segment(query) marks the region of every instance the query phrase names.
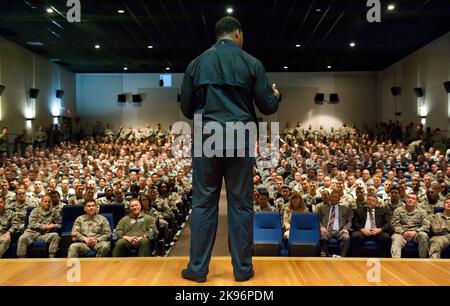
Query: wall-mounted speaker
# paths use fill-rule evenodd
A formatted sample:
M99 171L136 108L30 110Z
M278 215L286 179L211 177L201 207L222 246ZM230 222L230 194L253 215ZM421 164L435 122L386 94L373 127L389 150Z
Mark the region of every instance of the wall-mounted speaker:
M400 87L392 87L391 90L391 92L393 96L397 96L400 95L401 91Z
M126 95L124 94L119 94L118 97L118 102L121 103L126 103Z
M418 87L419 88L414 88L413 90L417 98L418 97L422 97L424 96L424 92L422 88Z
M159 81L159 86L163 87L164 85L164 81L165 80L161 79Z
M132 95L132 102L136 103L140 103L142 102L142 98L140 94L136 94L138 95Z
M0 97L4 91L6 87L4 85L0 85Z
M181 102L181 96L179 93L177 96L177 102Z
M36 99L38 97L39 89L31 88L29 91L30 98L32 98Z
M448 93L450 93L450 81L447 81L443 83L446 91Z
M331 104L335 104L339 103L340 99L339 101L339 97L338 94L334 93L332 93L331 95L330 93L329 103Z
M324 94L322 93L316 93L314 100L315 104L322 105L324 102Z
M56 97L60 99L62 99L64 95L64 90L56 90Z
M395 116L401 116L402 113L401 112L397 112L396 111Z

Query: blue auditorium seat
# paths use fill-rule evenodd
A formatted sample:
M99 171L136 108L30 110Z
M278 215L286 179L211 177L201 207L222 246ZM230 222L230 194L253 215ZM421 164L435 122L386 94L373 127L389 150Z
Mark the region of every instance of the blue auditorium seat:
M294 212L292 215L289 236L289 256L305 256L309 257L316 256L320 256L320 227L318 215L315 213L302 213Z
M125 205L123 204L101 204L99 210L100 210L100 214L112 213L114 222L114 224L118 224L121 219L125 216Z
M60 250L60 254L59 252L60 257L67 257L69 247L72 242L72 238L71 234L74 222L75 222L76 218L84 214L84 206L80 205L65 205L62 210L62 226L61 231Z
M253 231L253 256L279 256L282 246L282 237L281 220L279 212L257 212L254 214Z
M411 241L409 241L402 250L402 258L417 258L419 257L418 244Z
M434 207L434 214L438 213L442 213L444 210L444 208L442 207Z

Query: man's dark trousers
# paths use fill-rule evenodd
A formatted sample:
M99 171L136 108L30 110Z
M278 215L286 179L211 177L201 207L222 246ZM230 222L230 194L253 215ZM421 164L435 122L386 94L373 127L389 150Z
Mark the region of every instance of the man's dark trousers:
M246 277L252 273L253 219L253 183L252 178L255 159L251 157L193 157L193 186L192 213L190 219L191 237L190 260L187 268L198 277L206 276L210 272L208 268L216 235L218 219L218 206L223 177L224 177L227 191L228 235L229 246L235 277Z

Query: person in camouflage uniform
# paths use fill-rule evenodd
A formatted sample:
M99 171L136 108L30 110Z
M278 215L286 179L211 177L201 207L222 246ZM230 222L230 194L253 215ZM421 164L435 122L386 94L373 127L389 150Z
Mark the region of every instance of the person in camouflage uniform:
M444 212L433 215L430 218L431 229L434 235L430 240L430 245L429 258L440 258L442 251L449 247L450 243L450 197L447 197L444 202Z
M84 202L84 210L86 214L78 217L75 221L72 230L72 240L75 242L70 245L68 256L70 258L82 256L92 250L96 252L96 257L105 257L109 254L111 231L109 221L104 216L97 214L97 206L94 200Z
M12 235L17 227L17 223L14 217L14 213L10 210L7 211L5 201L1 196L0 199L0 259L8 249L10 245Z
M389 197L383 201L383 203L382 207L383 207L390 213L391 217L396 209L404 205L404 201L403 203L400 198L399 187L395 186L391 188L389 195Z
M24 226L28 207L29 208L36 208L35 202L26 197L26 192L24 186L19 186L16 191L15 201L11 202L7 205L6 204L6 209L11 211L14 213L14 217L17 223L16 225L18 232L22 231Z
M51 196L45 195L41 200L39 208L34 208L29 217L29 226L21 236L18 241L17 254L18 257L26 257L27 247L35 241L43 241L49 244L49 254L50 258L54 258L59 246L60 237L56 231L61 228L61 222L62 222L60 214L51 206Z
M429 239L428 234L430 226L430 222L426 211L418 207L417 203L418 199L416 194L410 193L407 197L406 205L398 208L394 212L391 222L394 233L392 236L391 257L395 258L400 258L403 247L410 241L417 243L419 248L419 256L422 258L426 258L428 254Z

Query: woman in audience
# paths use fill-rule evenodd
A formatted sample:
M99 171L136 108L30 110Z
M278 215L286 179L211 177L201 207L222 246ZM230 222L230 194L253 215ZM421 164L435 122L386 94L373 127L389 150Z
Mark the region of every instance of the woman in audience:
M309 212L309 210L304 201L299 193L294 191L291 196L290 200L286 205L284 210L283 219L283 223L284 237L285 239L289 239L289 233L292 214L294 212Z

